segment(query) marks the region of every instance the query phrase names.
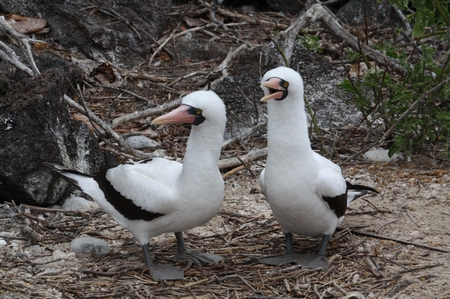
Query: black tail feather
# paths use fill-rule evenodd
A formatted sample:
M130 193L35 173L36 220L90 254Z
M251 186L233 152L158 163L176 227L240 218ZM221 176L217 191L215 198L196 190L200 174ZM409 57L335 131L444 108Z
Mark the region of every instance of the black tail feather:
M70 169L60 165L46 162L44 162L43 165L48 168L54 172L59 176L74 186L81 190L82 190L77 180L75 180L72 178L65 175L65 173L72 173L77 175L81 175L87 177L93 177L91 176L75 170Z
M364 186L365 185L352 184L346 181L347 187L347 189L358 190L365 190L377 193L380 193L374 189L370 187Z
M106 150L105 150L104 154L105 160L105 165L107 169L115 168L116 167L120 165L119 161L117 159L110 151Z

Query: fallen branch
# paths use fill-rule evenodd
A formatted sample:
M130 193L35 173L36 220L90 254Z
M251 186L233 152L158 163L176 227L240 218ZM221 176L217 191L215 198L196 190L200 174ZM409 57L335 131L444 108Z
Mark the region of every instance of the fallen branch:
M158 83L166 83L170 81L171 80L167 77L157 76L141 72L131 71L126 71L122 73L122 76L127 77L129 77L135 79L142 79L147 80Z
M137 94L131 91L118 87L111 86L99 84L92 84L92 86L99 87L103 88L110 89L121 92L126 93L140 100L147 101L148 103L148 99Z
M256 131L257 131L266 125L265 121L264 123L260 123L250 128L249 128L240 134L227 140L223 143L222 148L223 149L234 143L247 137L251 135Z
M230 176L240 171L241 170L245 169L247 167L244 165L240 165L242 166L239 166L235 168L234 168L226 173L222 175L222 179L225 179Z
M21 62L19 61L18 57L12 49L7 46L7 45L0 41L0 45L6 52L0 50L0 57L11 63L13 65L25 72L30 76L34 77L40 74L40 72L35 64L31 49L29 42L35 41L26 36L20 33L16 30L5 20L4 16L0 16L0 29L16 40L26 59L31 67L31 69Z
M178 27L177 25L175 29L173 29L173 30L169 37L163 42L160 45L154 52L149 60L148 65L149 66L151 66L152 62L155 57L164 47L172 38L178 29Z
M240 157L236 157L227 159L223 159L219 161L219 169L222 169L236 167L244 164L251 161L257 160L263 158L267 156L267 148L262 148L264 149L259 149L253 150L246 154Z
M288 26L284 24L280 24L275 22L271 22L263 20L259 20L259 21L255 20L253 17L229 11L225 9L219 8L218 7L217 12L220 14L227 17L241 19L246 21L247 23L252 24L258 24L258 22L264 25L265 26L274 28L284 30L288 28ZM209 8L210 10L211 6L209 3L204 2L203 4L208 8ZM231 25L227 24L228 28Z
M299 31L312 22L319 21L329 30L332 35L339 38L347 43L350 47L356 51L363 51L366 57L373 60L378 64L383 66L392 68L396 72L405 75L407 71L394 59L384 55L379 51L375 50L364 44L359 43L357 38L354 36L347 30L341 26L335 15L324 6L318 3L314 3L289 26L285 31L280 34L279 41L283 44L282 51L288 63L291 62L292 55L296 42L296 37Z
M99 127L105 131L105 133L115 140L121 148L122 150L131 154L136 157L143 159L147 159L152 157L151 155L138 150L133 149L129 145L125 143L124 139L118 134L109 126L99 118L91 111L86 107L84 108L79 104L66 95L64 95L64 99L68 104L76 109L81 113L85 115L92 121L96 123Z
M384 240L394 241L394 242L406 245L411 245L416 247L420 247L426 249L434 251L449 253L450 253L450 250L447 249L434 247L426 245L408 241L401 240L384 236L367 232L365 232L357 230L350 230L353 234L365 236Z
M163 105L159 107L146 109L147 110L138 111L128 114L126 114L116 118L112 121L111 128L115 128L119 126L124 123L151 116L161 114L168 110L172 109L179 105L181 103L181 99L177 97L177 99Z
M320 20L325 27L336 37L340 38L356 51L362 50L367 58L374 60L378 64L383 66L392 68L396 72L406 76L406 70L394 59L383 54L379 51L375 50L364 44L359 43L357 38L339 24L339 22L332 12L322 5L316 3L309 8L302 17L306 18L310 22ZM297 19L298 23L302 20Z
M234 50L230 50L230 51L227 56L218 67L216 67L215 71L220 71L223 75L217 79L213 82L211 84L210 89L212 89L218 84L226 77L228 76L228 68L231 68L231 63L235 57L236 57L242 52L249 49L249 48L250 47L245 44L243 44Z

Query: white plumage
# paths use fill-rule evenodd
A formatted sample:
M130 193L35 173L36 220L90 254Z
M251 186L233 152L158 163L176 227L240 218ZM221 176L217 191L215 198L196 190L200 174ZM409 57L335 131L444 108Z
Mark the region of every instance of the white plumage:
M221 257L217 255L193 252L186 250L181 232L205 223L215 216L221 207L224 194L224 183L218 168L218 162L222 145L226 121L225 107L221 99L212 91L197 91L183 98L181 106L173 111L154 120L153 124L186 123L193 124L188 141L183 164L157 157L144 164L119 164L111 154L106 155L107 169L93 177L46 162L47 166L89 195L113 218L132 233L143 248L146 263L154 280L171 279L179 279L183 277L183 271L167 265L154 264L148 252L149 246L149 239L163 233L176 232L178 250L177 259L201 264L220 261Z
M314 152L311 147L307 129L307 120L304 108L303 87L303 82L299 73L287 67L279 67L267 72L263 77L261 86L265 95L260 101L267 101L268 113L268 155L265 169L260 174L260 186L276 218L286 235L286 246L287 254L283 256L263 259L263 263L279 265L292 262L296 262L306 267L317 267L328 268L328 263L324 257L327 243L338 225L342 220L349 200L364 194L365 190L346 193L349 185L342 176L340 167L331 161ZM292 233L311 236L323 236L321 247L316 255L295 254L292 247ZM357 189L374 190L363 186L353 186Z

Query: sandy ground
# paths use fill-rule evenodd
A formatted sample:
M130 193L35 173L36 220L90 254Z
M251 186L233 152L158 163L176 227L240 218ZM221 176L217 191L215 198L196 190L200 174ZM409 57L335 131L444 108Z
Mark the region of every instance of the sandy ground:
M145 266L140 248L131 235L100 210L81 213L7 204L1 205L0 232L7 244L0 247L0 298L277 298L288 297L311 298L387 298L450 298L450 263L448 259L450 248L448 229L450 223L449 188L449 164L434 164L427 158L417 163L400 162L380 163L366 163L343 166L344 174L351 182L370 185L380 191L380 195L367 195L353 202L344 220L330 242L327 255L332 264L327 271L306 269L293 265L278 267L262 265L257 262L260 257L284 253L284 238L259 188L255 174L259 174L263 161L256 162L250 171L244 170L227 178L224 205L219 214L207 224L187 232L188 247L220 254L228 258L217 265L201 266L175 262L171 258L176 251L173 235L166 234L153 239L152 253L158 262L177 265L185 270L185 280L173 282L153 282ZM78 259L69 249L70 241L77 236L90 236L104 239L111 245L111 251L107 256ZM317 248L319 239L302 236L294 236L295 249L299 252L311 252Z

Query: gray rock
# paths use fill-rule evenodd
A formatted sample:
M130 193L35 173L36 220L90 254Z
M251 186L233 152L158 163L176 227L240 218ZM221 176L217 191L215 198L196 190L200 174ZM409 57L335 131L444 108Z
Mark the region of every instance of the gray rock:
M260 79L265 72L279 66L280 55L272 44L259 47L241 54L234 66L228 70L229 75L212 89L224 100L227 107L228 122L227 126L226 139L237 134L259 122L266 122L266 105L260 103L260 99L263 95L260 85ZM305 97L311 105L319 126L323 129L328 129L332 127L340 127L358 123L362 116L355 107L345 102L345 93L337 86L345 79L327 59L297 44L293 52L291 67L300 72L304 81Z
M125 143L129 145L131 147L137 149L152 148L161 146L161 144L145 136L141 136L138 135L134 136L130 136L125 139Z
M150 45L154 43L153 38L158 39L161 35L168 20L167 16L171 7L171 1L163 0L148 1L144 0L132 0L128 1L120 0L113 1L93 0L89 1L81 0L64 1L60 0L33 1L25 0L2 0L0 4L0 12L17 14L30 17L41 15L46 19L51 30L49 34L52 41L74 51L83 53L87 57L101 62L108 61L119 64L135 65L144 61L151 50ZM90 6L94 9L85 9Z
M99 207L95 202L89 201L82 197L76 196L72 196L65 200L65 201L62 206L62 209L68 210L87 211L92 209L99 208Z
M177 39L172 43L168 43L167 48L171 51L177 54L181 59L185 59L191 61L204 61L214 59L224 59L228 53L226 48L221 46L211 38L205 38L200 36L196 34L189 33Z
M389 150L379 149L374 149L376 150L371 150L365 153L364 156L367 160L375 162L390 162L396 160L403 159L403 155L402 154L396 153L391 157L390 158L388 154Z
M292 15L296 15L298 13L305 7L305 3L306 1L301 0L303 1L297 0L298 1L286 0L266 0L267 4L269 5L271 9Z
M80 237L73 240L70 244L70 250L75 253L78 258L98 257L109 253L110 249L109 245L106 241L99 239L91 237Z
M403 26L403 24L395 10L387 1L380 2L376 0L350 0L337 11L336 15L339 20L352 27L359 27L359 29L365 28L367 22L368 27L379 26L382 28L397 28Z
M70 116L68 108L62 98L64 94L73 95L73 87L81 81L81 72L70 63L51 56L42 55L36 57L36 63L41 71L41 75L33 79L23 76L23 72L11 73L11 87L7 94L0 97L0 202L7 201L12 201L37 205L50 205L56 203L68 193L68 184L54 175L43 166L43 162L52 162L69 166L87 173L94 173L104 161L99 148L98 143L85 124L74 120Z

